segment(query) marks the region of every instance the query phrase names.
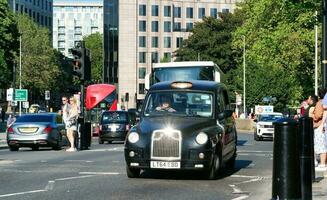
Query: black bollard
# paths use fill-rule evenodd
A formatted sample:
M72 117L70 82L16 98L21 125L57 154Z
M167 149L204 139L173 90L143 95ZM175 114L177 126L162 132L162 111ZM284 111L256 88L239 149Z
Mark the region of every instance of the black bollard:
M280 199L285 199L300 200L301 198L300 159L299 161L298 135L298 122L290 118L283 118L274 122L275 135L274 140L273 163L273 169L272 198L273 200Z
M92 127L91 122L85 122L84 129L84 134L85 142L84 144L86 149L91 146L92 132Z
M313 122L312 118L307 117L303 117L299 119L299 153L300 163L301 179L302 199L305 200L311 200L312 198L312 168L314 169L312 165L313 161Z

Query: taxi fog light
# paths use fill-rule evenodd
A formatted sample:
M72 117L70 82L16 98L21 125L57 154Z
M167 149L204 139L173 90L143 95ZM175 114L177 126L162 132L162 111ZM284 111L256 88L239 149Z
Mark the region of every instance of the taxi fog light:
M131 143L136 143L139 139L139 134L136 132L131 132L128 136L128 141Z
M139 166L139 163L130 163L130 166Z
M199 157L200 159L204 159L205 156L204 153L199 153Z
M195 164L195 166L193 167L198 168L203 168L204 167L203 164Z
M134 151L130 151L129 154L130 157L134 157L135 156L135 152Z
M201 145L206 143L208 140L208 135L206 133L202 132L200 132L196 137L196 142Z

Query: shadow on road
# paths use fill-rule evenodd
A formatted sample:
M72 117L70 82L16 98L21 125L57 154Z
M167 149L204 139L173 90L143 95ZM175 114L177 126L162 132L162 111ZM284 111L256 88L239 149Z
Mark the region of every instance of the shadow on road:
M146 170L142 172L140 178L144 178L149 179L147 178L156 179L163 179L182 180L208 180L204 177L204 173L201 171L177 171L157 170ZM241 170L241 169L246 168L253 162L249 160L236 160L235 166L234 169L223 169L220 173L217 178L217 180L222 179L223 179L236 173Z

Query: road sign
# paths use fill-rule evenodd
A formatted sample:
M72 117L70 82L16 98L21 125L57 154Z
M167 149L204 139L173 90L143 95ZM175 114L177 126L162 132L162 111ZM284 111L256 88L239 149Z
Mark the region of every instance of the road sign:
M50 92L51 91L47 90L45 92L45 100L50 100Z
M26 109L29 108L29 102L28 101L24 101L22 105L24 106L22 107Z
M9 88L8 90L7 88L7 93L6 100L9 101L13 101L13 97L14 89L13 88Z
M26 89L15 89L15 101L27 101L28 99L28 90Z

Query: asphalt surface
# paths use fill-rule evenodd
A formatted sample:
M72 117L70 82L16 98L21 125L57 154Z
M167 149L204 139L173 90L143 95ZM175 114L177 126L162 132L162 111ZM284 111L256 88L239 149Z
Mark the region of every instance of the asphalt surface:
M252 133L239 131L238 154L235 170L231 171L226 171L216 180L203 180L200 173L188 172L158 172L146 171L141 174L141 178L133 179L126 178L125 165L123 150L123 143L106 144L100 145L94 139L90 150L75 152L55 151L48 148L42 148L38 151L33 151L29 148L23 148L16 152L11 152L7 149L0 149L0 199L89 199L170 199L219 199L224 200L259 199L271 199L273 141L254 141ZM322 181L313 184L313 199L326 199L327 186L324 178ZM4 134L0 133L0 139Z

